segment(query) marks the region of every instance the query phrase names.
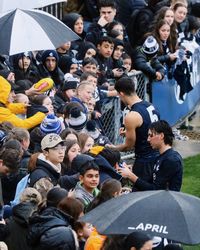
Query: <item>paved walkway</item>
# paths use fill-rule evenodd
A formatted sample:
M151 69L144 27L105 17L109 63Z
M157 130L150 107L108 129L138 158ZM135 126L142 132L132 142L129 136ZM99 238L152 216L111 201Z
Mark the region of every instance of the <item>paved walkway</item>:
M188 158L186 157L194 156L198 154L200 154L200 143L199 141L195 141L191 140L185 141L175 140L174 144L174 148L180 153L183 158Z

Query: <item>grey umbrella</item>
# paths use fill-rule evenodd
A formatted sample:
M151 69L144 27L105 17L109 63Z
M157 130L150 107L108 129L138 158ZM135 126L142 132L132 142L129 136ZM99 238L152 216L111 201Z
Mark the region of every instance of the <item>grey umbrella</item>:
M43 11L35 10L23 10L17 9L7 13L0 16L0 54L11 55L27 51L54 49L58 47L68 41L79 39L79 36L55 17Z
M93 224L101 234L109 235L122 234L128 234L137 230L142 230L153 236L157 236L180 242L186 244L196 244L200 243L200 199L191 195L173 191L166 191L162 190L160 191L154 191L136 192L123 195L117 198L114 198L102 204L82 217L81 221L89 222Z

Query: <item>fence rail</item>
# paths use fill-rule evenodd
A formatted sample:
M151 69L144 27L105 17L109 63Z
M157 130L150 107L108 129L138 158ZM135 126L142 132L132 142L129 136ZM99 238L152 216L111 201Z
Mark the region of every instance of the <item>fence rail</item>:
M120 98L116 97L114 98L110 98L109 102L105 103L102 107L102 115L101 119L103 127L103 129L105 133L113 144L117 144L123 142L123 138L119 134L119 130L121 126L121 122L123 118L123 114L121 110L121 103ZM130 74L129 76L133 79L136 86L136 91L139 97L146 100L148 99L148 96L146 90L148 80L141 71L137 71L135 72Z

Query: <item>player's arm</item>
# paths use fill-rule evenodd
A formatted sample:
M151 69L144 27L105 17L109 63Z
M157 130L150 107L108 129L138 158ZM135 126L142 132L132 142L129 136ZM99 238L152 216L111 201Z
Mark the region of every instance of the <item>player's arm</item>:
M143 122L142 118L140 114L136 112L129 112L126 116L124 120L125 130L125 142L122 144L117 145L114 147L120 151L126 151L131 150L134 148L136 140L136 128L141 126Z

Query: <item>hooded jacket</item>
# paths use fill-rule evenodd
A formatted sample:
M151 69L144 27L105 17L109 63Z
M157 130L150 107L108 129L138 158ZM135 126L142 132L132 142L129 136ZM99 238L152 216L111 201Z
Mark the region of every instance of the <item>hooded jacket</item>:
M6 244L7 244L9 249L15 250L19 250L24 249L22 250L27 250L31 249L28 245L26 240L28 225L29 218L32 214L33 212L37 210L37 206L35 203L31 202L23 202L13 207L13 214L11 218L8 222L8 228L10 233L8 237L5 240Z
M24 104L20 103L9 103L8 100L9 95L11 91L11 86L7 80L0 76L0 122L2 122L6 121L12 123L14 126L23 128L28 129L30 129L41 123L45 116L45 114L41 112L36 113L35 115L29 118L23 120L16 116L16 114L19 114L27 112L26 111Z
M40 215L36 215L30 218L29 223L30 228L27 239L30 245L34 247L34 249L41 250L51 250L55 249L60 250L75 250L76 248L75 244L75 240L70 224L71 217L54 207L49 207L44 210Z

